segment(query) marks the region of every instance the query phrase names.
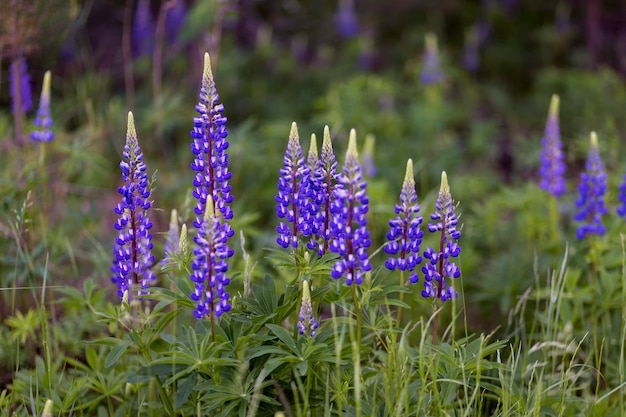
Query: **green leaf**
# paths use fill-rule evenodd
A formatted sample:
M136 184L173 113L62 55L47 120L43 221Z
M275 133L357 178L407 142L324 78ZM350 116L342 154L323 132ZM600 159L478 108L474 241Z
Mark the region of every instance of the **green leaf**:
M183 380L178 386L178 389L176 397L176 409L180 409L187 401L194 388L195 388L196 377L197 376L193 375Z
M109 368L115 365L119 361L121 357L132 344L130 341L122 341L117 345L113 347L107 356L105 363L105 369Z
M290 349L292 353L298 356L302 356L300 352L296 345L295 341L288 331L281 326L273 324L266 324L266 326Z

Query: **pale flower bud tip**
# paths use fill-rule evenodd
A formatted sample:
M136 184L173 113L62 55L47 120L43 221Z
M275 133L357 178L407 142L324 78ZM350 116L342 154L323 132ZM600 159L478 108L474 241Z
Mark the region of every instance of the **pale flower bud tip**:
M412 159L408 159L406 167L405 180L405 182L409 182L414 181L413 172L413 164Z
M598 142L597 135L595 131L593 131L590 134L591 147L597 148L598 146Z
M550 117L558 117L560 100L559 95L555 94L553 94L551 98L549 113Z
M45 404L43 412L41 416L42 417L53 417L53 401L49 399L48 399Z
M213 79L213 75L211 67L211 63L210 56L208 52L205 52L204 57L203 79L204 82L208 82Z
M289 137L290 135L290 139L293 138L297 140L299 140L299 136L298 131L297 124L294 120L294 122L292 122Z

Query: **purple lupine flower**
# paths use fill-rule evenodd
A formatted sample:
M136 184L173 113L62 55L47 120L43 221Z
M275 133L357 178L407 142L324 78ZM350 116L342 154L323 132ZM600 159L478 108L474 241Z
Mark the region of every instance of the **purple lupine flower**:
M50 71L46 71L42 88L39 107L37 113L34 124L37 129L31 133L30 138L35 141L46 143L51 142L54 138L54 134L51 129L53 122L50 113L50 80L51 76Z
M457 242L461 234L457 229L458 219L454 211L455 208L445 170L441 177L441 186L435 206L436 210L430 217L435 223L428 223L428 230L432 233L440 232L440 243L438 251L430 247L425 250L423 256L429 261L421 268L424 275L424 289L421 293L424 298L438 298L444 301L458 297L458 293L448 281L460 277L460 269L450 260L459 256L461 249Z
M145 290L155 278L150 269L154 262L154 258L151 253L153 247L151 230L152 226L148 213L152 203L150 199L151 191L142 152L139 146L132 112L129 112L127 134L123 154L123 159L120 164L124 184L118 188L118 192L122 197L122 201L115 207L114 211L119 217L114 226L118 233L114 246L114 260L111 268L112 276L111 280L118 285L118 295L122 301L125 296L129 301L134 294L145 295Z
M233 200L229 183L230 178L228 152L229 143L226 139L228 134L225 124L228 119L222 115L224 108L223 104L219 103L219 98L212 73L209 54L205 52L202 84L199 95L199 102L196 106L196 110L201 116L194 118L194 126L190 134L193 140L191 147L194 159L190 166L192 170L196 173L193 182L194 190L192 194L198 200L194 210L196 217L193 224L198 230L198 236L194 239L200 251L206 251L206 237L201 236L213 231L206 231L206 217L210 216L220 229L220 236L225 236L225 240L220 249L229 259L235 252L228 247L227 240L234 235L234 231L228 222L234 217L230 205ZM202 269L193 271L191 278L197 286L204 285L210 293L215 290L213 278L207 269ZM225 311L227 302L220 304L207 304L206 299L199 299L205 303L197 306L196 317L199 312L218 315ZM203 272L205 285L198 282ZM221 271L224 275L226 270ZM207 210L212 212L207 214Z
M196 302L195 317L199 319L215 314L217 318L232 308L229 302L230 294L225 290L231 280L226 274L228 270L227 260L232 254L227 242L229 237L221 223L215 214L212 197L207 197L205 214L197 235L194 239L196 246L193 253L191 280L196 284L194 290L191 294L191 299Z
M150 0L139 0L135 11L132 29L132 37L135 56L139 57L144 56L151 56L154 48L155 32L155 25L150 7Z
M607 175L602 161L599 152L597 137L596 132L591 132L589 155L585 167L585 172L581 173L581 181L578 188L580 195L575 204L581 209L574 217L575 220L582 223L577 230L577 237L580 241L588 234L592 234L603 235L606 230L602 222L602 216L607 214L607 210L604 203L604 196L606 192L606 181Z
M462 62L465 69L472 73L476 73L479 69L480 65L480 61L479 52L480 41L477 24L474 24L470 29L466 31L465 38Z
M363 148L362 163L362 169L365 176L371 178L375 176L377 172L377 169L374 160L374 154L375 138L372 134L368 134L365 139L365 143Z
M330 228L332 239L329 246L330 251L338 254L340 258L334 265L330 275L335 279L346 277L346 285L350 286L354 283L360 285L363 279L364 273L369 271L373 268L369 262L367 251L371 243L367 226L366 215L368 211L369 201L366 191L367 183L363 180L356 143L356 133L353 128L350 133L348 147L342 171L337 178L337 184L333 190L334 200L330 208L331 216Z
M334 16L335 26L340 37L346 39L358 36L359 32L359 23L355 11L354 0L340 0L338 4L338 8Z
M280 222L276 229L279 235L276 241L282 248L287 248L291 245L294 249L298 247L298 240L300 236L308 237L312 236L314 207L311 198L311 169L305 161L299 141L299 136L296 123L292 122L287 148L285 153L278 183L278 193L275 197L276 205L276 212L278 217L286 220Z
M299 320L297 324L298 330L301 335L312 337L314 336L319 325L318 321L315 319L310 292L309 284L307 280L303 281L303 286L301 306L299 314Z
M415 190L415 184L413 174L413 164L410 158L407 163L405 177L400 195L400 204L395 204L394 211L397 216L389 221L390 230L387 234L388 243L385 247L385 252L390 255L397 255L389 257L385 264L388 269L392 271L396 269L411 272L409 279L411 283L418 283L419 277L415 270L416 266L421 263L422 259L420 255L420 246L422 241L423 233L420 228L423 218L418 215L420 208L418 201L418 197Z
M306 245L310 249L318 248L318 255L321 256L327 252L331 237L330 218L331 220L331 207L334 201L333 190L336 184L337 178L336 168L337 164L332 145L332 141L330 135L329 127L325 125L321 156L316 162L313 175L312 196L312 201L316 211L314 221L314 238Z
M26 113L33 108L30 81L30 75L28 74L26 60L23 56L20 55L11 63L9 76L10 84L10 93L12 100L12 112L15 113L17 99L19 90L19 96L22 112ZM19 89L15 78L16 73L19 79Z
M425 48L422 63L422 69L420 75L420 81L426 85L432 85L440 83L444 80L444 76L440 60L440 56L438 46L437 39L434 34L428 33L425 37Z
M560 136L558 113L559 111L559 95L552 95L548 118L546 124L544 136L541 141L542 145L542 149L540 157L541 165L539 171L541 189L558 198L566 192L566 184L564 176L565 170L564 156Z

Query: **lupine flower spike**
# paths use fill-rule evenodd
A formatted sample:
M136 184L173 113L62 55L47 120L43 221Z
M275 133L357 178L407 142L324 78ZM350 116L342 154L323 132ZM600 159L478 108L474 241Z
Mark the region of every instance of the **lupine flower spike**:
M405 177L400 195L400 202L394 206L394 211L397 216L389 221L390 230L387 234L388 243L385 247L385 252L390 255L385 265L388 269L392 271L396 269L411 273L409 279L412 284L418 283L419 277L415 270L416 266L422 262L422 258L420 255L420 246L422 241L423 233L419 228L423 220L418 214L420 210L418 202L418 197L415 190L415 184L413 174L413 164L410 158L407 163Z
M441 186L435 206L436 210L430 217L435 223L428 223L428 230L432 233L440 233L440 244L437 252L430 247L425 250L423 255L429 261L421 268L424 275L424 289L421 294L425 298L433 297L445 301L459 297L458 293L450 283L450 279L457 279L460 275L460 269L450 260L459 256L461 249L457 242L462 234L457 230L458 218L454 211L455 207L451 194L445 170L441 177Z
M196 174L193 181L194 188L193 195L198 201L194 210L196 217L193 223L199 233L194 239L196 245L190 278L197 286L191 297L198 304L194 315L199 318L209 315L213 324L213 316L219 316L230 309L228 302L229 295L224 289L229 281L225 274L228 268L226 260L235 253L228 245L228 240L235 233L229 223L233 216L231 205L233 198L230 193L231 188L228 181L231 177L229 170L227 131L225 126L227 119L222 114L224 106L220 103L211 68L209 55L205 53L202 84L196 109L200 116L194 119L194 127L190 134L194 142L190 145L195 158L190 167Z
M429 33L425 36L425 49L422 64L422 69L420 75L420 81L426 85L432 85L440 83L445 79L441 65L436 35Z
M298 246L298 241L300 236L310 237L313 229L313 219L314 209L310 199L311 191L311 179L310 168L305 161L299 139L297 124L293 122L290 130L289 139L283 162L278 183L278 193L275 198L277 216L281 219L285 219L285 222L281 221L276 230L279 235L276 240L278 244L284 248L292 246L295 250Z
M314 312L310 293L309 282L305 280L303 283L301 306L299 314L299 320L297 324L299 333L303 335L313 337L315 334L319 324L314 316Z
M34 141L46 143L51 142L54 138L54 134L51 129L53 121L50 115L50 83L51 75L50 71L46 71L43 84L40 98L40 102L36 117L34 121L34 124L37 129L31 133L30 137Z
M580 241L587 235L603 235L606 230L602 222L602 216L606 215L607 211L604 201L604 196L606 192L606 181L607 175L602 161L599 152L597 136L595 132L591 132L589 155L585 166L585 170L581 175L581 180L578 188L580 195L575 205L581 210L575 216L575 220L582 223L577 230L577 237Z
M363 172L365 176L371 178L376 175L377 169L374 160L374 156L375 138L373 134L368 134L365 139L365 143L363 148L362 165Z
M369 262L367 251L371 243L367 226L366 215L368 211L369 201L366 191L367 183L363 179L358 157L356 142L356 133L353 128L350 133L348 147L342 172L338 176L337 185L333 191L334 200L331 206L331 221L330 226L332 239L329 247L331 251L338 254L340 258L335 264L330 274L335 280L344 277L347 286L354 284L359 285L363 282L364 273L369 271L373 268Z
M307 246L310 249L318 248L318 255L321 256L326 253L331 239L330 220L331 216L330 209L334 201L333 190L336 184L337 178L336 168L337 164L332 145L330 134L329 127L325 125L321 156L316 163L313 175L314 179L312 189L313 195L312 200L316 210L314 224L314 232L317 239L312 239Z
M212 197L208 195L205 215L197 236L193 239L197 245L193 252L193 256L191 280L195 283L195 288L190 297L197 304L194 314L197 319L208 317L212 319L214 314L217 318L232 308L229 302L230 294L225 290L231 281L226 274L228 267L226 260L231 256L227 243L228 237L215 214Z
M148 215L152 203L150 199L151 191L142 152L139 145L132 112L129 112L127 134L123 154L123 159L120 166L124 183L118 190L123 199L115 208L115 212L119 217L114 226L118 233L114 246L114 260L111 268L112 276L112 282L118 284L118 296L122 299L127 291L131 301L135 295L145 295L145 290L155 278L150 269L154 262L154 258L151 253L153 247L151 230L152 224Z
M541 164L539 171L540 179L540 188L557 198L563 195L566 191L566 183L564 178L565 166L559 127L559 95L553 95L551 100L549 112L544 135L542 139L542 149L540 158Z

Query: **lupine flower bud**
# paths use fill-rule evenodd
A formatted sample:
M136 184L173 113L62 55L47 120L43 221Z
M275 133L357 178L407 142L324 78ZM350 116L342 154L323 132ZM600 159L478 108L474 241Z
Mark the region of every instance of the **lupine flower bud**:
M168 259L174 256L178 252L179 246L179 234L178 215L176 209L172 209L170 219L168 232L167 237L164 248L164 258L163 263L166 264L168 263Z
M36 117L34 121L34 124L37 129L30 134L32 140L46 143L51 142L54 138L54 134L51 129L53 121L50 115L50 83L51 75L50 71L46 71L43 84L40 98L40 102Z
M552 95L548 117L546 124L544 137L542 138L541 165L539 171L541 189L558 198L566 192L566 185L564 177L565 169L564 157L560 138L559 121L559 95Z
M604 196L606 192L606 172L602 161L599 152L597 137L596 132L591 132L590 139L590 148L588 158L585 166L585 170L581 175L581 180L578 188L580 195L575 204L580 210L574 217L575 221L583 223L577 228L577 237L580 241L588 234L592 234L603 235L606 230L602 222L602 216L606 215L607 211L604 201Z
M42 413L41 417L53 417L53 402L51 399L47 399L45 404L44 409Z
M422 62L422 69L420 75L421 82L426 85L431 85L439 83L444 80L444 76L440 60L437 39L435 35L429 32L425 37L425 49Z
M334 200L330 209L331 217L330 229L332 238L329 248L332 252L337 253L340 257L333 267L330 275L335 279L345 277L348 287L354 283L358 285L362 283L364 273L370 271L372 268L368 258L367 250L371 244L367 227L366 215L368 211L369 201L366 191L367 183L363 179L358 157L356 142L356 133L353 128L350 133L348 147L342 173L338 175L337 184L333 191Z
M297 326L300 334L307 336L313 337L315 334L319 324L315 318L310 293L309 282L305 280L303 283L303 287L301 304L301 308L299 314L299 319Z
M180 235L178 245L178 253L184 258L185 258L188 250L187 245L187 228L186 224L183 224L180 231Z
M420 229L422 221L422 217L418 215L420 208L418 201L418 197L415 190L415 183L413 175L413 164L411 158L407 162L405 177L400 195L400 204L395 204L394 211L397 216L389 221L390 230L387 234L388 243L385 247L385 252L390 255L398 255L389 257L385 264L388 269L392 271L396 269L411 272L409 279L411 283L417 283L419 279L417 272L414 272L417 265L421 263L422 259L420 255L420 246L422 241L423 233Z
M151 192L142 152L139 146L132 112L129 112L127 134L123 154L123 159L120 166L124 183L117 191L122 197L122 201L116 206L114 211L119 217L114 226L118 233L114 246L114 260L111 269L112 275L112 281L118 285L118 295L122 301L126 290L131 301L134 294L144 295L146 291L137 290L137 286L144 290L156 279L150 269L155 260L151 253L153 247L151 230L152 224L148 216L149 210L152 204L150 197Z
M312 236L314 207L311 200L311 180L310 167L305 162L300 142L296 123L292 122L287 149L285 153L278 183L278 193L275 198L277 216L285 221L280 223L276 230L279 235L276 242L285 249L291 246L295 249L298 245L299 236L311 237Z
M319 159L317 148L317 142L316 135L313 133L311 136L309 152L307 158L307 162L309 166L311 172L312 178L314 175L314 171L317 163Z
M313 173L312 196L312 202L315 209L313 231L314 229L314 238L306 245L310 249L318 248L318 255L321 256L327 252L328 246L331 239L330 220L331 216L330 209L334 201L333 190L336 184L337 178L336 168L337 164L332 145L330 134L329 127L325 125L321 156L317 161Z
M461 234L457 229L458 219L454 211L455 207L448 183L445 170L441 177L441 186L435 206L436 210L431 215L431 219L437 223L428 223L429 232L434 233L440 232L440 245L437 251L430 247L425 250L423 256L429 261L421 268L424 275L424 289L421 295L425 298L433 297L445 301L458 297L458 293L450 284L449 279L460 277L460 269L449 259L458 257L461 249L457 242Z
M204 65L202 84L196 109L200 116L194 119L194 127L190 134L194 142L190 145L195 158L190 167L196 173L193 182L194 189L193 195L198 201L194 211L197 217L193 223L198 230L198 234L194 239L197 247L193 250L194 260L190 277L196 287L190 298L198 304L194 314L198 318L213 314L219 316L230 309L229 294L224 290L230 281L226 274L228 267L226 260L235 253L228 245L228 239L234 235L234 231L228 222L234 217L230 205L233 200L229 183L231 176L229 171L228 146L226 124L227 119L222 115L224 107L220 102L211 68L210 58L207 52L204 57Z

